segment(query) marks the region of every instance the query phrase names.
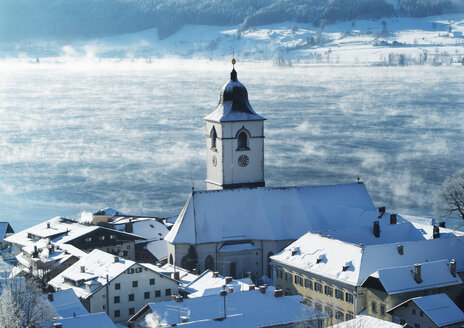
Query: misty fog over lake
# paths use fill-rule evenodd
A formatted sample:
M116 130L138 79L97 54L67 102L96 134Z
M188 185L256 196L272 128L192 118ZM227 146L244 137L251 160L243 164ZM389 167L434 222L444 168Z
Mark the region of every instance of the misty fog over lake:
M94 211L109 206L127 214L165 217L179 214L193 186L198 190L205 189L205 125L203 117L215 109L222 85L228 81L231 65L224 61L168 60L151 61L130 61L93 63L73 62L33 64L14 60L1 62L0 97L0 207L3 221L9 221L16 231L58 215L77 217L81 211ZM355 182L358 176L365 183L376 206L386 206L388 211L427 216L435 216L436 192L445 178L464 166L463 138L464 124L464 74L462 66L435 67L427 66L403 67L307 66L277 67L268 62L258 63L238 62L238 79L247 87L251 106L265 118L265 180L268 187L346 183Z

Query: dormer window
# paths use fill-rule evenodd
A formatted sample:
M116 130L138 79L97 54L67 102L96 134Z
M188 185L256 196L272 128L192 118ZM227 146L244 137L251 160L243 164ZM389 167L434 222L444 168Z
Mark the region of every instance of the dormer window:
M216 150L216 144L217 134L215 128L216 127L213 127L210 134L211 142L211 148L212 150Z

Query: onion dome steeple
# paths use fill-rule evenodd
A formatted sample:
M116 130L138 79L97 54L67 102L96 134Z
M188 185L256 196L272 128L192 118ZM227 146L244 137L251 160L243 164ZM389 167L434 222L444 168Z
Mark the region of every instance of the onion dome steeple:
M238 80L236 71L234 67L230 74L230 81L224 85L221 90L219 103L215 111L205 117L205 120L218 121L216 122L237 121L260 120L264 120L266 119L255 112L249 102L247 88ZM235 65L235 59L233 59L231 64Z

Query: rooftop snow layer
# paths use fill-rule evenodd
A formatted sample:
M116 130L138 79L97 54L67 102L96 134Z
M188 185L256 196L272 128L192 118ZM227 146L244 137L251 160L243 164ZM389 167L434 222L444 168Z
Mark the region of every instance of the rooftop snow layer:
M110 328L116 328L116 326L111 320L106 313L102 312L103 313L97 313L87 314L79 316L74 317L70 317L42 323L37 325L37 328L46 328L53 327L54 324L60 323L62 328L78 328L87 327Z
M413 298L396 306L396 307L388 311L389 312L409 302L414 302L438 327L442 327L455 324L464 322L464 314L452 300L445 294L435 294L426 296Z
M450 264L448 260L442 260L440 261L421 263L421 275L422 283L417 283L414 279L414 265L381 269L370 276L379 279L386 292L389 294L405 293L415 291L463 284L459 276L453 277L450 270Z
M226 281L224 277L219 275L216 277L214 276L214 272L210 270L206 270L195 280L185 286L186 290L192 294L187 295L189 298L200 297L208 295L218 295L223 286L227 285L226 286L234 289L234 292L244 291L248 291L249 287L252 283L251 278L238 279L234 279L226 284Z
M348 321L342 322L328 328L343 328L364 327L388 328L402 328L403 326L395 323L383 320L369 316L365 315L359 315L353 319Z
M89 313L84 307L75 293L72 289L70 289L59 291L51 294L54 296L52 302L47 294L42 297L46 298L55 309L55 310L60 317L64 318L84 315Z
M340 185L272 188L238 189L229 190L193 192L170 232L164 238L171 243L178 244L192 244L254 239L261 240L279 240L298 239L305 231L320 231L335 230L357 226L357 219L366 211L376 212L376 210L363 183L354 183Z
M273 261L322 276L327 278L344 282L358 287L366 280L368 276L380 269L411 265L417 263L422 263L434 261L456 259L458 273L464 270L464 237L458 236L426 240L406 241L399 243L394 243L360 246L308 232L303 236L279 253L271 257ZM399 244L403 247L403 255L398 250ZM346 270L342 270L347 262L351 264ZM292 252L296 247L300 249L296 253Z

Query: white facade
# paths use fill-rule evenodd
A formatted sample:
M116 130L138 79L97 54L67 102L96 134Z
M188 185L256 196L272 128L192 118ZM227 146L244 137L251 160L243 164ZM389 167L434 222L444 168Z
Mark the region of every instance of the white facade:
M211 190L228 188L227 186L255 184L264 185L264 121L216 122L206 121L207 153L207 189ZM247 138L247 148L240 148L238 138L243 131ZM216 147L213 147L213 128L217 134L216 142Z

